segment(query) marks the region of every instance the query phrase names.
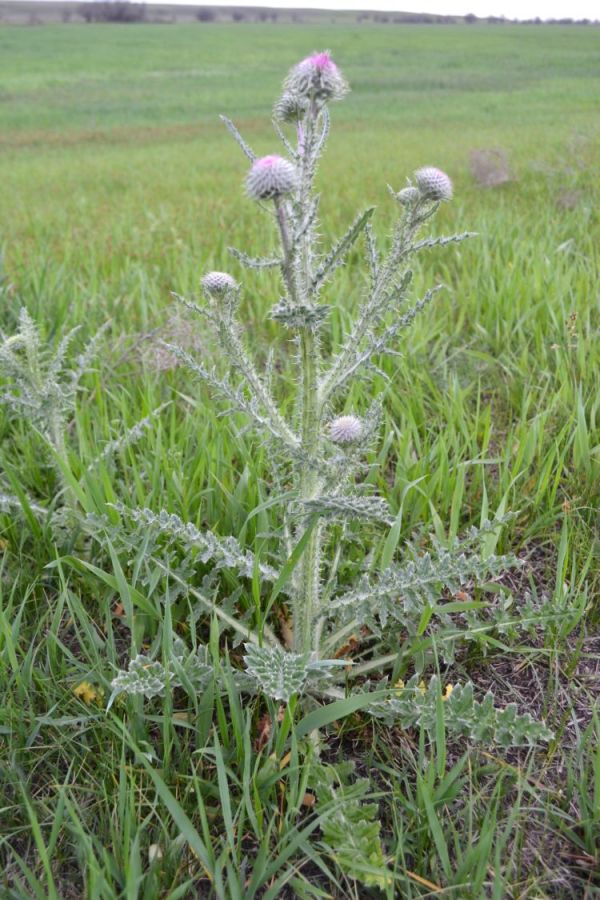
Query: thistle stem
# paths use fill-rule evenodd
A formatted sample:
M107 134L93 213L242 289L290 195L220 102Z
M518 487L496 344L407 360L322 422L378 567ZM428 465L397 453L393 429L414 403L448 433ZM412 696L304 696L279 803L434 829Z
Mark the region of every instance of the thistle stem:
M318 338L309 325L305 325L300 332L300 363L302 375L301 402L301 432L302 460L298 469L299 503L316 498L321 490L320 476L312 461L318 458L321 441L321 429L322 407L318 390L320 374L320 350ZM299 589L296 593L294 615L294 650L304 653L313 651L318 654L318 629L314 629L314 622L320 606L320 576L323 526L321 521L317 521L310 536L300 564ZM303 145L297 149L302 153L299 206L301 222L309 207L312 173L314 169L314 134L318 111L313 100L307 119L305 131L301 135ZM300 256L300 297L306 297L312 279L310 242L312 238L312 229L308 228L302 237L298 249Z
M50 419L49 437L49 441L56 455L65 467L69 467L68 455L64 433L65 424L62 420L58 412L53 412ZM70 506L73 511L78 511L79 507L79 502L65 474L61 465L55 463L55 469L58 475L63 495L65 499L65 504Z
M317 449L320 442L320 428L321 410L317 392L319 355L317 342L310 328L305 328L300 339L302 374L302 440L303 458L300 469L299 480L299 502L313 499L318 495L320 488L320 479L317 471L311 463L311 459L317 456ZM313 647L313 620L319 608L322 523L318 521L311 534L301 561L300 590L296 602L298 608L294 617L294 637L296 652L318 651L318 647Z
M290 234L288 213L285 206L284 201L280 198L276 198L275 203L276 215L280 233L283 255L282 273L284 282L290 298L293 303L298 303L299 297L294 268L293 249L293 244Z

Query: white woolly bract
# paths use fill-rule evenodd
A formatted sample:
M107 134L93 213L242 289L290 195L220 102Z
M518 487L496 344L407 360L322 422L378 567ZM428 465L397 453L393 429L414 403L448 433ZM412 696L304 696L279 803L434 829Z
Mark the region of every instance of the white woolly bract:
M208 273L202 278L201 285L208 293L220 295L237 289L238 285L235 279L229 273L214 271Z
M248 194L252 199L259 200L270 199L290 193L297 187L297 170L291 162L279 156L271 155L255 160L246 179L246 187Z
M293 94L325 100L341 100L350 89L344 77L332 59L328 51L318 53L315 53L307 57L291 69L284 83L285 90Z
M453 188L452 183L448 175L438 168L432 167L423 167L415 172L415 180L418 188L422 196L428 199L442 201L451 199L453 195Z
M329 425L330 437L332 441L341 444L355 442L360 438L363 432L363 425L361 421L358 417L351 415L345 415L337 418L331 421Z

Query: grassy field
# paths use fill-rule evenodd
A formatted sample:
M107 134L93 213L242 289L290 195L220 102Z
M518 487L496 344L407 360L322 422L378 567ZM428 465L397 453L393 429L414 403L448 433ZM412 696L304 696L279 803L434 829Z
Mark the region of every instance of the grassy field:
M270 109L288 66L315 48L329 47L353 86L348 98L333 109L333 131L319 177L324 242L343 232L359 209L376 203L375 233L385 244L394 214L386 183L399 189L416 166L432 163L452 174L456 196L435 221L437 232L476 230L477 238L424 256L415 274L416 291L440 281L447 287L409 333L400 358L384 362L386 433L372 477L397 512L399 544L419 529L453 537L495 512L515 511L498 548L521 556L525 565L510 586L519 602L527 592L550 597L558 614L546 631L495 640L459 657L451 674L545 719L557 733L551 744L527 753L438 740L355 715L324 731L323 761L350 758L370 783L392 880L383 890L355 881L322 837L327 805L304 806L311 752L274 722L269 739L257 740L263 708L231 691L227 698L180 696L144 705L135 698L104 711L112 677L134 646L157 647L161 634L207 635L205 617L190 615L188 594L166 602L164 581L143 581L137 547L108 550L106 543L59 529L28 510L25 495L50 511L57 500L57 474L40 435L8 412L0 422L0 491L21 496L25 511L13 507L0 516L0 896L47 898L325 897L588 898L599 896L600 727L594 707L599 686L600 310L598 288L600 121L598 35L594 28L211 25L74 25L0 29L0 329L10 335L24 305L53 346L68 327L81 324L77 349L108 320L94 372L86 377L69 430L69 482L83 511L102 517L117 502L163 509L266 553L278 524L277 507L269 506L269 449L223 409L156 345L157 336L182 340L205 360L215 357L214 346L175 312L171 291L191 297L209 267L234 271L227 246L266 256L276 244L270 223L242 193L246 161L217 118L221 111L232 118L258 153L271 152ZM244 274L243 318L249 343L263 361L269 344L284 377L289 370L290 344L266 313L279 291L275 276ZM332 283L333 341L338 340L362 285L357 251ZM499 187L482 188L472 175L472 153L499 148L507 159L511 178ZM168 400L142 438L86 472L103 447ZM228 575L221 586L232 602L251 609L258 587ZM369 396L355 388L347 408L365 409ZM148 611L131 622L130 610L142 591ZM188 580L198 588L205 571L194 566ZM358 563L350 557L341 572L348 578ZM92 686L88 697L73 693L83 681Z

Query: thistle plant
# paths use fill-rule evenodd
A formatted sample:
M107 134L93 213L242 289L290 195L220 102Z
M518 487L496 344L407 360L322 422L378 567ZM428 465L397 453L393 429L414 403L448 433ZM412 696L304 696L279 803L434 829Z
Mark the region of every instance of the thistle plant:
M277 617L254 630L201 591L192 592L202 608L245 641L246 673L240 673L244 687L292 704L301 694L312 702L345 698L348 692L365 695L363 706L376 715L432 729L442 702L448 726L465 735L505 743L525 743L549 737L548 728L512 708L496 711L491 695L477 702L471 684L445 689L437 675L424 682L423 672L440 657L451 662L456 645L488 629L529 627L540 611L533 602L524 617L508 605L450 601L447 595L492 581L517 560L489 553L490 541L504 523L495 520L452 544L433 542L426 553L409 543L403 558L378 573L366 564L353 586L341 582L339 574L346 548L357 538L357 527L389 529L395 514L366 482L367 453L377 442L385 397L375 396L367 409L348 409L344 399L357 379L371 385L385 355L394 355L405 333L441 289L436 285L419 297L413 297L411 262L418 252L465 240L468 232L439 238L420 234L453 192L450 178L436 167L423 167L399 191L389 188L397 213L389 247L382 253L371 228L372 207L360 213L340 239L324 252L319 244L319 197L313 186L330 127L330 104L344 98L349 86L328 52L306 57L289 72L274 108L274 127L284 151L258 158L228 118L223 120L250 163L245 182L246 196L272 219L281 246L274 257L254 258L234 248L232 254L242 268L279 270L282 291L269 313L293 341L297 391L291 416L279 402L271 356L264 372L260 372L244 339L239 313L243 279L225 272L209 272L201 278L202 300L177 298L210 329L229 364L229 373L210 369L177 345L166 345L227 407L241 411L271 449L275 490L282 516L276 563L260 562L235 539L204 533L170 513L120 507L121 517L144 534L151 548L178 543L201 562L236 570L243 579L258 575L270 593L268 608L284 595L292 615L286 638L278 636ZM329 350L334 275L360 240L363 244L369 284L360 293L357 312L342 342ZM164 664L138 657L113 681L114 696L122 691L153 696L182 679L181 667L206 673L207 653L202 647L197 661L181 653ZM399 672L411 675L406 684L398 679ZM372 684L364 679L370 672L378 677Z
M11 335L0 333L0 371L6 380L0 398L20 419L27 421L42 435L58 457L65 458L65 433L67 422L74 410L76 397L81 377L87 369L94 349L91 344L74 364L69 365L68 357L69 349L77 328L68 332L54 352L43 342L38 327L25 308L20 310L18 331Z
M100 334L95 337L75 359L70 358L71 345L78 328L70 330L54 349L42 339L39 328L26 309L22 308L19 314L18 329L12 336L0 332L0 376L5 380L0 386L0 404L4 404L18 420L28 423L41 437L50 451L49 457L57 475L64 503L73 506L76 502L64 473L68 466L68 431L75 409L81 379L90 366ZM3 494L6 507L20 505L9 495ZM29 504L36 509L41 509L35 504Z
M60 543L73 525L77 525L83 514L74 485L71 463L79 448L73 446L73 435L78 398L83 389L81 380L90 371L108 324L100 328L78 353L73 353L73 343L80 328L76 327L67 332L55 345L43 338L39 327L26 309L22 308L19 313L17 330L11 334L0 333L0 405L6 408L12 420L25 424L43 441L48 463L54 470L58 487L56 494L50 497L50 507L45 507L23 493L30 511L43 520L52 509L50 523L54 536ZM155 416L163 409L163 405L136 423L123 435L106 443L95 458L82 468L88 472L140 438L151 425ZM22 504L5 482L10 476L0 471L0 510L18 511Z

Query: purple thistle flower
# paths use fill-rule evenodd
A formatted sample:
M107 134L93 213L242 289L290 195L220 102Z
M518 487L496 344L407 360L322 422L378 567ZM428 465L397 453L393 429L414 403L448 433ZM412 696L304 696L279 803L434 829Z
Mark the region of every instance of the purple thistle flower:
M330 439L335 443L344 444L355 442L360 439L363 432L363 425L361 421L358 417L351 415L345 415L332 420L329 424Z
M291 69L284 83L284 89L289 93L305 97L313 97L324 101L342 99L350 88L341 72L333 61L328 51L325 51L308 56Z
M238 284L232 276L223 272L214 271L206 274L201 281L201 285L206 292L213 295L222 295L237 290Z
M452 183L448 175L438 168L432 167L423 167L415 172L415 180L418 188L422 196L427 199L438 201L450 200L453 195L453 188Z
M246 187L248 194L252 199L259 200L272 199L292 192L297 184L297 171L294 165L288 160L276 155L270 155L255 160L246 179Z

